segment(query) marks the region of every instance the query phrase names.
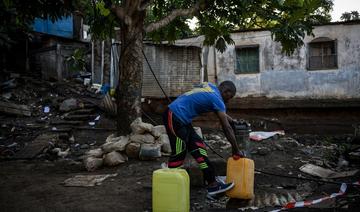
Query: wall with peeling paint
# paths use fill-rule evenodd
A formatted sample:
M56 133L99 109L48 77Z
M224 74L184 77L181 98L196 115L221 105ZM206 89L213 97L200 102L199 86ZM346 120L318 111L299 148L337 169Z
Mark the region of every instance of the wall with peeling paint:
M320 26L316 26L313 32L314 36L307 36L304 40L305 45L295 51L293 55L289 56L281 54L281 44L272 41L270 31L253 31L233 33L232 37L235 42L234 46L228 46L227 50L223 53L218 52L210 48L208 56L207 73L208 71L209 81L218 81L231 80L236 84L237 90L237 97L257 97L280 98L297 98L316 99L333 98L337 99L360 98L360 22L354 23L340 23ZM327 70L307 70L308 45L312 40L319 37L327 37L333 40L337 40L337 56L338 68ZM250 74L235 74L236 58L235 47L244 45L259 45L259 61L260 73Z

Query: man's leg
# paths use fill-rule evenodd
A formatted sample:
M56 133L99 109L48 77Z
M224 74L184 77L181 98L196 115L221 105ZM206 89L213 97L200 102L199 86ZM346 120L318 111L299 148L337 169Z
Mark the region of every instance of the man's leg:
M209 185L213 184L216 180L215 179L215 175L214 168L208 158L207 151L205 147L205 145L202 139L194 130L191 125L190 128L191 126L190 132L188 144L188 150L199 165L199 168L202 170L204 178L208 185Z
M186 150L186 142L183 140L186 140L188 136L189 132L187 131L186 127L181 124L177 119L177 118L173 116L172 112L168 109L163 115L163 120L170 142L172 152L170 157L169 158L168 167L171 168L175 168L180 167L183 163L185 159L187 151Z
M214 168L208 158L207 152L205 148L205 144L203 140L195 131L191 125L189 129L190 133L188 141L188 149L191 154L198 163L200 168L203 172L204 178L207 181L208 185L207 190L209 195L214 195L225 192L225 191L229 190L234 187L234 183L231 183L225 184L221 182L217 182L215 178L215 173Z

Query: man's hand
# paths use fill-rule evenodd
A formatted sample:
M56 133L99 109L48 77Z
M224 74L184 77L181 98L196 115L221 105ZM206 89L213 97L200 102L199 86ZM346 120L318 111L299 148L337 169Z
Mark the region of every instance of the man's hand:
M238 160L238 159L246 157L245 152L240 150L241 151L234 152L233 150L233 155L232 156L234 160Z

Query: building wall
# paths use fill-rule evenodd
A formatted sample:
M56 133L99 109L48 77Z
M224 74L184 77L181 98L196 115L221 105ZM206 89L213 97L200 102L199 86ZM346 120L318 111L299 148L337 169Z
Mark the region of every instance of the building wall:
M190 46L191 47L177 46L155 45L145 45L144 52L153 70L163 89L164 89L168 96L175 97L193 88L194 85L200 83L200 77L201 63L200 59L201 53L201 48ZM144 69L143 78L142 95L145 97L164 97L164 95L156 81L145 59L144 60Z
M234 33L232 37L236 45L229 46L223 54L212 49L209 54L207 69L210 81L216 81L210 76L217 76L218 83L225 80L231 80L236 83L237 91L237 97L257 97L280 98L294 98L319 99L334 98L339 99L356 98L360 98L360 24L339 24L335 25L316 26L313 32L315 36L307 36L304 40L305 45L295 51L291 56L287 56L281 53L281 44L272 41L270 31L254 31ZM327 37L337 41L337 54L338 68L326 70L307 70L308 50L308 44L314 39L319 37ZM259 45L259 62L260 72L252 74L235 74L236 60L235 46ZM210 58L214 53L216 58Z

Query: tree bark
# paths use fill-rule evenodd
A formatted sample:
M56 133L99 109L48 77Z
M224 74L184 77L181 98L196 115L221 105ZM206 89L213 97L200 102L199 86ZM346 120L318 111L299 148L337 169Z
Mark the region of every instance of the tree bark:
M117 117L117 130L120 135L125 135L131 133L130 126L131 122L141 115L141 98L143 67L143 58L142 54L143 46L143 28L145 13L143 10L135 13L131 16L132 20L130 25L123 24L121 28L121 52L119 66L119 82L116 93L117 93L117 106L118 110Z

